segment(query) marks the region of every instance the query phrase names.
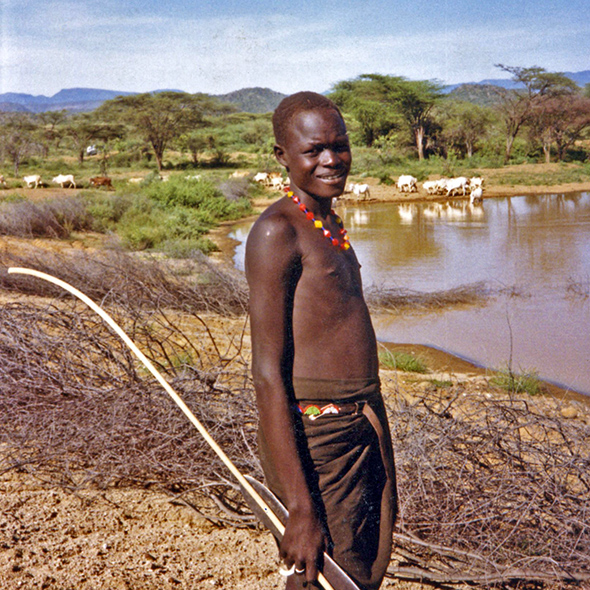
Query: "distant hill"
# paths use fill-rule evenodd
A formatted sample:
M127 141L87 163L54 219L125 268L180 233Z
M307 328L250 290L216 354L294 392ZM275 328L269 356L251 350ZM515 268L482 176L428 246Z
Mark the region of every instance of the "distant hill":
M449 85L444 88L443 92L455 99L473 103L484 106L493 106L498 103L503 91L517 88L522 85L517 84L510 79L486 79L476 83L469 83ZM590 83L590 70L578 72L562 72L568 77L582 87Z
M65 110L71 112L88 112L97 108L104 102L119 96L131 95L138 93L89 88L71 88L61 90L51 97L11 92L0 94L0 111L28 112L36 113L59 110ZM241 112L258 113L272 112L286 95L268 88L252 87L238 90L226 94L212 95L220 100L235 104ZM472 82L445 86L443 91L459 99L486 105L492 104L497 94L497 88L514 88L515 84L509 79L487 79L476 83ZM590 70L576 72L563 72L582 87L590 82ZM152 92L160 92L163 90L156 90Z
M20 104L8 102L0 102L0 112L4 111L7 112L30 112L30 110L26 107Z
M472 103L482 106L492 107L499 103L502 93L506 92L506 88L499 86L489 84L477 83L479 84L472 83L468 84L456 85L448 94L449 97L454 99Z
M581 87L583 87L590 82L590 70L584 70L586 71L574 72L563 72L563 74L575 82ZM514 82L510 79L486 79L479 82L480 85L490 85L502 87L508 89L517 88L519 85Z
M221 95L213 95L223 102L228 102L236 105L242 112L257 113L263 113L272 112L286 95L267 88L255 87L250 88L246 88Z
M39 113L48 111L63 110L74 112L87 112L96 109L104 102L119 96L131 95L138 93L86 88L72 88L70 89L63 89L51 97L41 95L37 96L21 93L8 93L0 94L0 111L6 111ZM262 113L273 111L285 95L267 88L246 88L222 95L212 95L220 100L234 104L243 112ZM155 89L154 93L164 91ZM180 90L172 90L176 92L183 92Z
M582 89L585 85L590 83L590 70L584 70L586 71L574 72L564 72L565 75L576 82Z
M50 111L65 110L73 112L85 112L94 110L105 101L123 95L129 95L134 93L98 89L82 88L72 88L70 89L63 89L51 97L40 95L36 96L22 93L8 93L0 94L0 110L7 111L25 111L36 113Z

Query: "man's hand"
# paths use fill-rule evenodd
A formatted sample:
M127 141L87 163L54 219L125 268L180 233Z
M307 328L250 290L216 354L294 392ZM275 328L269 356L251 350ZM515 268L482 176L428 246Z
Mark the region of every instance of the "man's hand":
M291 509L284 534L280 547L280 556L288 569L295 565L295 575L305 576L306 582L311 583L317 581L318 574L323 564L323 554L326 548L326 541L323 529L315 508L312 506L305 509Z

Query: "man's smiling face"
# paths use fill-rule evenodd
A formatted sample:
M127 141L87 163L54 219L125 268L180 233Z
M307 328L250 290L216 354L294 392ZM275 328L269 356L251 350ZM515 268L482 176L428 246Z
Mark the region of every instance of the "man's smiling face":
M297 195L300 191L316 198L331 198L340 196L344 190L352 160L348 136L344 122L337 111L329 109L316 109L300 112L293 116L286 138L282 145L275 146L275 153L279 162L287 168L291 184L291 188Z

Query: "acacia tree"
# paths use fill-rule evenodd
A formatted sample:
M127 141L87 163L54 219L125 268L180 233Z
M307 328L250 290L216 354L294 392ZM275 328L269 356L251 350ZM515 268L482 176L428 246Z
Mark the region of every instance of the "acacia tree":
M28 114L18 113L8 113L2 115L0 119L0 140L2 144L3 157L8 156L13 165L14 177L18 176L20 166L23 160L35 150L38 146L35 135L38 130L38 125L32 116Z
M351 113L359 123L365 143L370 146L379 138L404 128L410 132L420 160L423 159L426 140L429 127L433 127L432 110L442 96L441 87L436 83L429 81L410 81L402 77L388 76L376 74L364 74L354 80L341 82L335 85L330 96L342 109Z
M529 68L496 64L496 66L512 75L512 81L519 85L514 89L502 89L498 91L500 102L498 109L504 121L506 137L505 162L509 161L515 139L525 124L529 122L536 106L544 97L553 96L574 92L579 89L574 82L562 73L551 73L542 68L535 66Z
M40 124L38 135L42 153L44 158L49 157L50 147L54 144L58 147L63 134L63 124L67 116L66 110L60 110L58 111L48 111L40 113L37 117Z
M435 106L442 97L441 89L439 85L431 81L424 80L420 81L405 81L403 85L399 103L402 113L410 128L413 134L420 161L424 158L424 148L428 129L436 127L433 120L432 113Z
M546 162L550 163L551 153L551 147L554 143L558 161L562 161L567 150L572 147L586 129L590 128L590 98L579 94L565 94L563 95L547 97L536 105L532 119L531 132L535 138L539 139L542 145Z
M92 143L99 141L106 143L114 139L122 137L125 131L122 125L115 123L101 121L95 110L93 113L84 113L74 116L68 120L64 127L64 134L69 137L73 144L78 156L79 163L83 164L87 146Z
M178 92L166 91L158 93L148 93L118 97L103 104L97 111L98 115L113 120L127 124L150 146L154 153L159 171L162 170L164 153L167 147L182 135L198 128L204 124L207 116L233 112L235 107L221 102L213 97L203 94L191 94Z
M492 119L490 109L476 104L460 101L447 101L444 105L440 115L443 125L443 141L449 145L458 149L469 158L473 156L477 143L483 140L486 136Z
M207 136L200 130L196 131L190 131L181 135L178 140L178 144L180 149L189 153L193 165L197 166L199 162L199 157L206 148L208 144Z
M351 114L359 124L361 140L368 147L373 146L376 140L387 135L401 127L402 123L401 115L395 106L393 100L388 100L389 94L386 84L376 83L373 76L367 75L361 75L356 79L337 83L330 94L330 98L343 110ZM387 77L390 87L402 79L401 78Z

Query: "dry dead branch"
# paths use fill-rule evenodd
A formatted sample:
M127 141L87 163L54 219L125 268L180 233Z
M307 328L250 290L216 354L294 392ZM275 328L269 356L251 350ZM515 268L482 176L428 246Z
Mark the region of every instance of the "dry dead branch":
M455 288L431 292L423 292L406 289L373 286L367 289L366 294L367 303L373 312L403 312L407 311L426 312L452 308L450 307L485 305L490 298L503 294L512 297L523 296L518 287L494 287L483 280L475 283L462 285Z
M198 251L192 259L176 263L177 269L154 258L148 258L117 251L94 251L90 253L78 250L56 251L27 248L21 245L17 254L6 249L0 253L0 265L29 267L50 274L78 287L94 300L121 306L130 312L138 308L165 308L189 313L210 311L224 315L243 315L247 308L247 288L243 276L228 269L220 269ZM59 287L33 278L9 275L0 271L0 288L32 295L55 297L68 297Z
M590 427L582 421L565 421L521 397L478 396L467 400L459 394L449 399L436 393L423 392L410 403L402 395L394 402L392 423L396 450L396 465L399 474L400 512L396 542L397 565L390 568L389 575L399 578L445 583L505 584L524 581L553 584L590 580L590 457L589 453Z

